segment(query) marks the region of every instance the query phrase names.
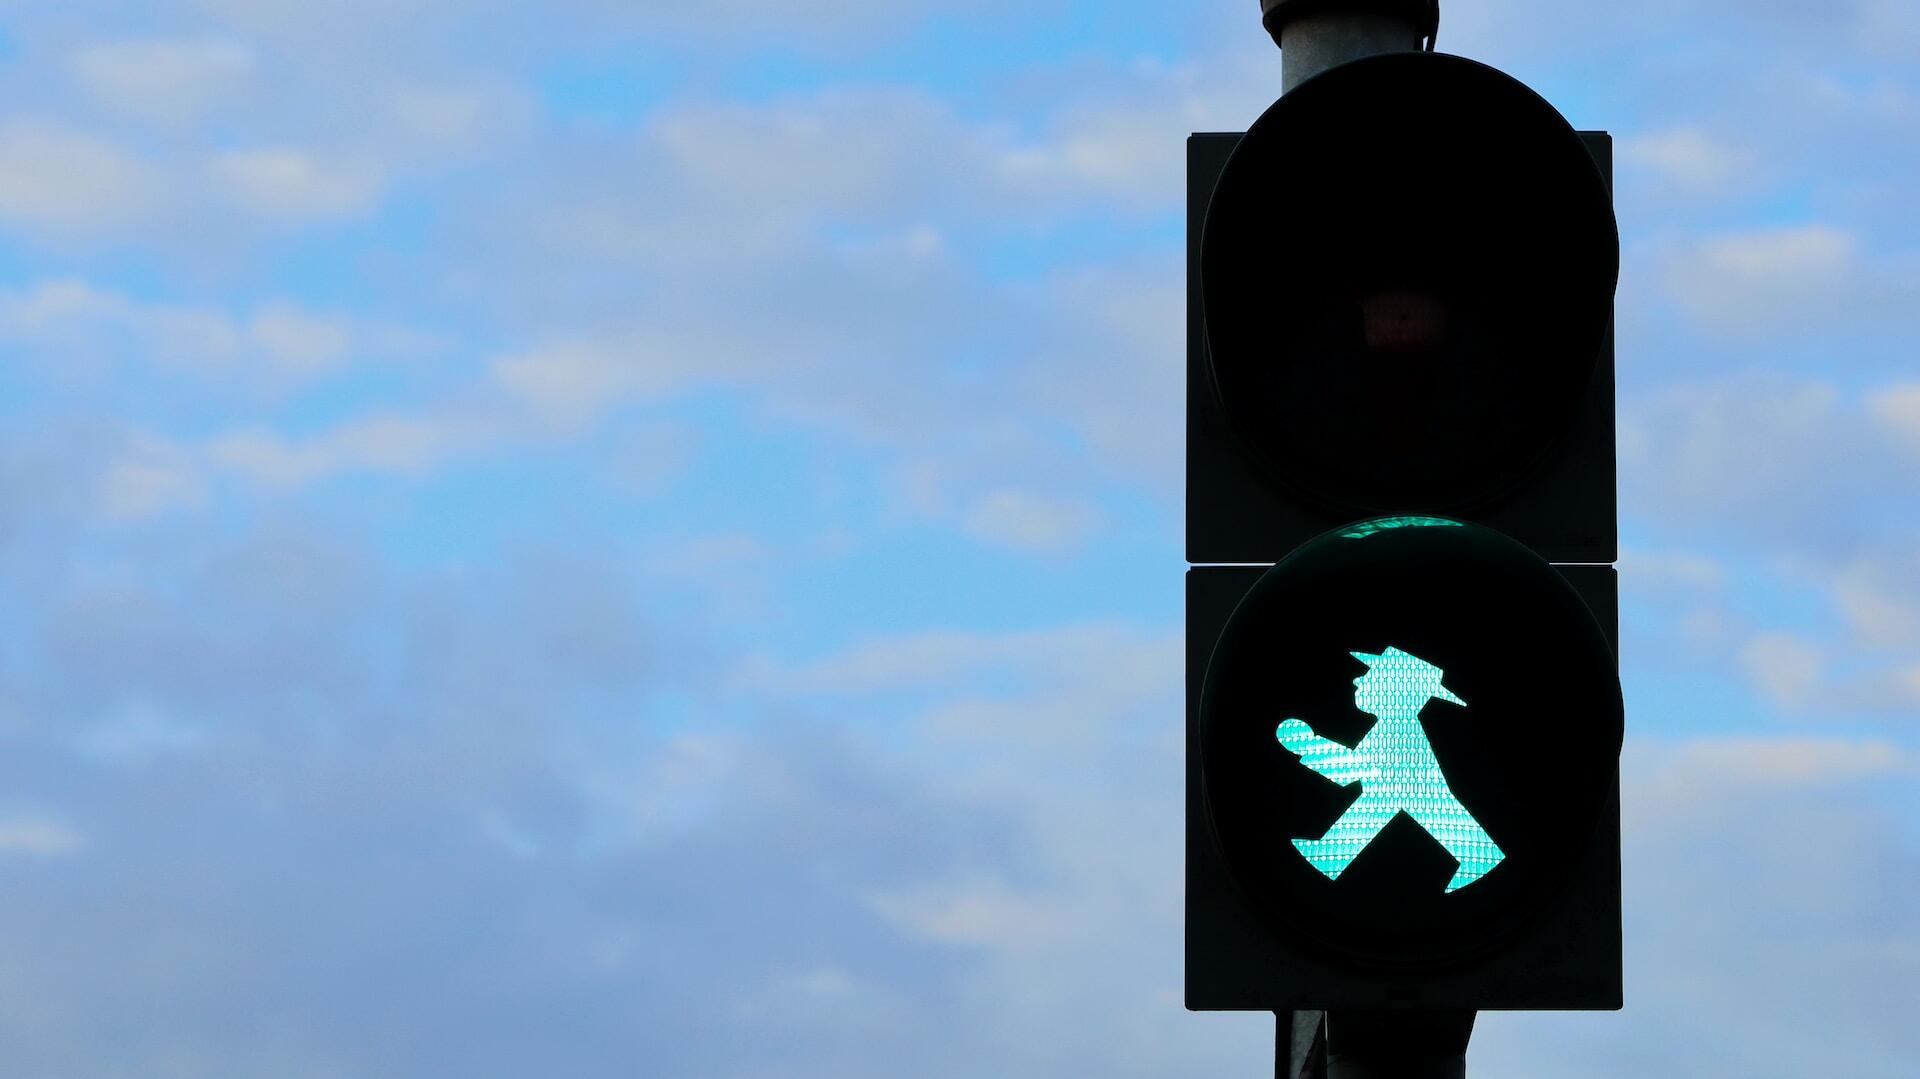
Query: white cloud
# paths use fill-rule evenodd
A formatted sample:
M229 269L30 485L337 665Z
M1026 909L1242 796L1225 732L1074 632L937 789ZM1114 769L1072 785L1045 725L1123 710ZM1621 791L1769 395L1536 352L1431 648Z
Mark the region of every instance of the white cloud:
M254 315L247 328L247 337L258 345L271 362L281 370L301 375L323 372L336 366L347 354L351 341L348 330L339 319L316 316L286 301L264 306Z
M1144 706L1177 687L1182 656L1177 641L1116 624L1098 623L1001 634L926 632L864 642L799 668L762 659L745 665L736 673L738 684L768 696L869 707L878 700L896 722L904 708L930 744L996 749L1006 778L1029 766L1043 770L1062 753L1099 748L1102 739L1137 736ZM1161 734L1174 728L1152 727Z
M1920 543L1904 528L1883 528L1864 536L1845 528L1817 538L1764 537L1743 557L1704 562L1677 556L1670 567L1651 566L1645 556L1629 551L1621 564L1622 597L1627 609L1628 649L1643 677L1658 669L1695 679L1708 670L1723 670L1743 683L1783 721L1791 724L1909 723L1920 710L1920 593Z
M876 910L891 921L934 940L1010 950L1035 942L1052 943L1076 931L1077 912L1063 905L1057 898L1024 894L993 878L923 886L908 891L877 895L871 900Z
M4 668L75 695L146 682L173 688L167 709L248 732L253 754L189 763L137 724L116 735L156 759L150 781L116 783L98 809L140 826L99 880L28 883L0 897L25 946L10 968L45 1069L104 1075L245 1075L367 1071L596 1075L645 1058L663 1074L895 1074L919 1061L937 1075L1167 1075L1265 1065L1268 1019L1188 1017L1178 1009L1179 642L1166 634L1096 626L1022 634L929 634L873 641L811 664L769 663L748 686L781 718L737 740L703 739L728 709L696 700L673 718L701 732L656 748L633 733L651 719L646 698L566 677L544 685L515 615L486 605L491 582L403 575L336 624L285 613L249 622L216 600L108 607L61 638L81 658L94 641L122 641L123 663ZM406 266L431 302L480 294L481 320L529 343L453 393L501 391L538 418L582 421L689 387L716 387L836 439L865 438L860 458L934 473L928 505L985 538L1058 551L1098 522L1090 475L1176 488L1182 295L1175 251L1144 272L1099 270L1024 292L974 273L979 252L1052 243L1058 220L1176 204L1181 135L1190 103L975 122L909 94L867 93L869 104L690 110L731 130L641 130L629 169L546 142L498 174L511 184L542 168L603 181L595 202L495 187L450 212L446 243L459 246L475 217L584 206L577 247L434 252ZM1779 837L1822 836L1820 869L1853 883L1909 879L1884 823L1856 809L1853 787L1907 782L1904 749L1868 739L1665 746L1675 799L1628 778L1639 938L1634 1005L1589 1063L1564 1048L1519 1059L1509 1075L1589 1067L1609 1074L1761 1074L1787 1060L1739 1055L1754 1015L1782 1015L1763 987L1790 982L1793 1013L1841 1024L1843 1052L1881 1054L1879 1073L1898 1075L1908 1044L1833 1000L1856 982L1910 984L1910 905L1867 925ZM1841 375L1832 382L1757 381L1635 401L1628 498L1655 531L1679 520L1774 547L1803 542L1782 520L1861 527L1841 466L1877 444ZM391 125L437 147L485 137L483 94L353 92L347 65L338 101L291 77L241 134L284 156L255 162L254 195L296 219L349 219L413 176L407 150L300 123ZM16 295L14 341L48 341L110 323L168 362L223 378L256 362L305 380L358 356L362 327L304 304L156 305L70 281ZM469 417L431 407L413 415L380 410L311 435L251 427L196 452L258 483L298 485L352 470L424 474L520 431L518 412ZM1736 234L1694 249L1695 310L1734 328L1808 312L1747 309L1772 295L1870 274L1871 229L1848 221L1821 270L1821 237ZM486 18L487 5L411 4L374 23L371 5L274 4L230 4L237 17L359 34L376 49L427 19ZM627 11L757 34L826 34L839 18L910 22L925 13L876 4L786 4L727 27L745 8L732 3ZM134 446L93 491L126 516L152 513L186 494L172 449ZM791 540L725 532L682 549L684 573L737 574L793 553ZM1708 545L1646 564L1653 586L1712 596L1747 588ZM626 779L595 788L637 821L630 850L576 823L580 759ZM1725 175L1717 149L1657 127L1640 160L1676 183ZM1807 693L1806 662L1834 642L1769 633L1746 651L1781 693ZM1906 633L1899 591L1865 576L1845 595L1860 633ZM262 1023L290 1044L268 1052L218 1024L231 984L265 987ZM898 743L883 759L778 741L794 712L828 715L849 744ZM1820 784L1804 833L1744 818ZM462 842L467 814L494 814L520 854ZM128 574L162 594L194 585L168 576L184 542ZM285 588L315 576L270 544L256 574ZM300 681L333 647L357 657L338 687ZM1890 389L1868 411L1898 429L1912 407ZM367 924L409 943L399 960L365 948ZM1054 258L1107 262L1106 247L1062 238ZM273 646L213 649L210 623ZM482 1001L458 988L477 963L494 974ZM561 1009L564 1024L474 1022ZM472 915L443 956L448 904ZM992 109L1004 87L970 88L968 108ZM1781 931L1780 920L1812 901L1822 916ZM1689 1067L1704 1050L1755 1067ZM609 636L589 618L563 645ZM182 1038L200 1047L189 1061L161 1061ZM78 933L106 958L74 963ZM1692 1034L1646 1048L1669 1021ZM1073 447L1063 466L1034 450ZM392 857L396 840L433 858Z
M747 985L736 987L721 1007L721 1014L734 1023L767 1031L802 1031L828 1028L848 1032L881 1030L904 1019L900 1003L890 995L887 986L832 963L773 969Z
M217 437L205 448L209 461L266 487L299 487L344 473L369 472L418 477L458 454L497 443L499 432L487 423L471 420L388 413L363 416L309 438L291 439L265 429L242 430Z
M129 701L116 714L85 727L76 742L83 753L100 760L121 764L153 761L200 747L205 739L204 731L162 712L146 701Z
M1776 706L1786 711L1798 710L1813 698L1827 663L1825 651L1819 644L1801 635L1770 631L1751 638L1744 647L1741 657L1749 677Z
M1816 224L1754 230L1711 238L1700 248L1706 264L1719 272L1753 282L1780 282L1799 286L1834 279L1848 271L1858 258L1859 239L1851 231L1827 225Z
M84 837L66 825L46 818L34 816L0 817L0 855L57 856L75 853L84 847Z
M1658 391L1623 400L1619 449L1624 514L1639 527L1687 543L1740 567L1712 584L1713 567L1667 567L1650 577L1634 571L1633 551L1623 561L1623 587L1633 599L1679 615L1682 641L1725 663L1784 715L1819 719L1910 716L1920 699L1906 673L1920 666L1920 545L1909 509L1920 483L1908 421L1915 406L1907 382L1847 393L1831 381L1755 373L1702 382L1669 384Z
M1755 229L1708 237L1671 262L1665 278L1675 300L1686 313L1711 332L1744 339L1760 339L1783 332L1816 331L1844 319L1844 311L1858 305L1858 297L1850 295L1863 271L1859 238L1851 229L1817 223Z
M1676 592L1711 592L1719 590L1727 581L1727 569L1723 562L1712 556L1693 551L1660 551L1631 548L1622 551L1619 564L1624 584L1655 599L1664 598Z
M1083 497L1052 495L1030 490L1003 488L989 491L975 499L963 514L963 526L968 534L987 544L1030 553L1043 554L1067 551L1084 543L1100 523L1100 513L1096 505Z
M1069 549L1093 533L1102 517L1084 493L1093 482L1114 479L1171 494L1177 477L1179 415L1165 403L1180 393L1180 294L1174 272L1087 274L1000 290L970 280L913 227L858 246L824 238L816 255L742 255L719 236L680 278L635 290L645 307L618 317L634 328L551 340L491 362L489 381L551 424L586 429L634 401L654 401L706 387L729 390L808 431L900 451L903 505L989 545L1041 554ZM740 258L730 273L707 267L704 258Z
M1907 0L1864 0L1859 5L1859 38L1864 48L1887 55L1909 59L1920 56L1920 14Z
M532 107L524 90L506 81L480 80L456 80L437 83L404 83L390 89L390 107L395 134L408 145L395 147L403 155L429 148L439 151L470 152L515 141L525 135L531 120Z
M268 147L222 152L208 163L210 178L249 211L266 217L293 221L328 220L357 217L369 211L377 204L382 190L381 170L366 161L324 159L309 150L287 147Z
M1623 510L1643 520L1719 532L1728 529L1750 535L1761 522L1775 528L1791 526L1799 536L1809 527L1837 523L1832 516L1856 505L1863 493L1893 476L1869 473L1863 466L1882 459L1874 435L1836 385L1825 381L1757 373L1704 382L1668 384L1653 392L1623 400L1618 434Z
M1791 969L1799 992L1814 984L1834 993L1862 978L1879 987L1899 983L1920 956L1907 947L1915 925L1896 883L1911 858L1872 807L1920 770L1913 753L1885 739L1738 737L1682 741L1630 739L1623 764L1629 1009L1619 1015L1490 1017L1473 1050L1487 1074L1590 1075L1657 1072L1688 1057L1685 1040L1703 1024L1730 1031L1759 1011L1726 1003L1767 999L1762 969ZM1128 770L1146 757L1178 753L1140 740L1140 728L1108 720L1107 745L1124 738L1126 765L1062 768L1097 747L997 741L988 767L956 753L939 757L939 776L976 766L981 774L965 788L1023 808L1035 844L1018 877L965 865L947 877L873 891L869 902L889 921L929 940L960 944L978 953L979 965L961 981L978 1028L1035 1038L1082 1065L1096 1055L1136 1050L1130 1037L1178 1010L1179 865L1179 769ZM949 634L914 637L855 650L836 662L834 684L899 685L944 680L960 703L981 696L969 687L1006 675L1019 639ZM1108 662L1006 695L1007 713L1033 723L1061 709L1093 711L1105 697L1101 682L1130 663L1110 650ZM1897 1076L1901 1051L1882 1021L1899 1010L1882 1002L1863 1011L1834 1002L1832 1016L1858 1026L1860 1074ZM1702 1053L1699 1074L1758 1074L1742 1037L1729 1037ZM1131 693L1135 706L1177 710L1177 655L1157 691ZM1101 1027L1100 1045L1040 1033L1069 1013ZM1242 1063L1265 1064L1262 1024L1246 1016ZM1172 1047L1202 1036L1194 1018L1186 1017L1154 1034ZM1579 1043L1581 1059L1560 1062L1545 1046ZM1102 979L1118 979L1129 991L1098 989ZM919 727L949 745L946 731Z
M1165 661L1178 651L1161 638L1142 634L1119 624L1094 624L998 634L955 631L931 631L870 640L800 668L756 662L741 671L745 683L770 693L865 695L964 683L974 676L993 669L1014 669L1066 683L1110 664L1114 657L1127 656L1126 666L1140 666L1165 671Z
M1680 126L1618 139L1617 149L1622 165L1645 169L1666 183L1694 193L1724 194L1728 187L1743 179L1753 164L1752 155L1742 148L1696 127Z
M625 345L613 342L566 342L500 358L490 363L491 380L542 415L567 424L585 423L635 397L656 394L675 384L681 367L693 357L652 352L646 342L635 340Z
M1038 415L1063 420L1087 441L1094 463L1107 475L1171 497L1178 489L1183 459L1184 413L1176 404L1184 399L1185 287L1177 266L1171 260L1067 275L1050 282L1042 302L1059 330L1015 377L1016 394Z
M1890 430L1916 453L1920 455L1920 382L1902 382L1875 390L1867 399L1867 407L1873 418Z
M456 254L494 310L527 314L530 344L492 362L487 379L547 422L580 432L629 404L718 387L810 432L902 451L897 474L935 477L903 498L912 508L989 545L1044 554L1069 549L1092 533L1102 516L1083 493L1095 482L1147 483L1171 498L1178 474L1180 363L1183 295L1177 262L1095 269L1035 281L983 282L967 263L999 235L1020 234L1064 215L1163 207L1180 189L1180 115L1216 90L1164 70L1140 77L1178 100L1147 117L1115 104L1089 112L1105 151L1071 143L1085 135L1075 113L1030 136L993 121L972 121L923 91L880 88L802 93L755 105L671 104L653 113L625 147L562 140L535 162L510 207L493 204L450 230L474 243L471 260Z
M850 255L874 260L883 265L905 261L935 261L948 253L947 239L938 227L925 223L919 223L871 239L846 243L842 248Z
M52 123L17 119L0 124L0 224L33 232L88 235L103 233L140 216L161 200L162 181L157 171L138 156L105 139Z
M187 451L165 440L148 436L131 439L120 454L107 463L97 482L96 502L106 518L112 521L136 521L152 518L178 509L197 507L205 502L207 491L205 476Z
M631 495L649 496L659 494L687 472L694 458L697 439L689 429L678 425L647 424L627 427L614 433L613 443L605 459L610 477L619 489Z
M1628 1074L1905 1076L1919 1048L1901 988L1920 975L1920 927L1909 892L1917 869L1909 793L1916 765L1911 752L1874 740L1748 738L1677 742L1630 739L1623 760L1623 909L1627 1008L1604 1014L1482 1013L1470 1052L1477 1074L1591 1079ZM1830 1045L1808 1042L1802 1025L1782 1025L1772 1018L1790 1012L1835 1035Z
M1795 573L1835 618L1827 625L1810 631L1763 631L1746 656L1757 685L1791 711L1829 715L1865 714L1910 723L1920 709L1920 583L1920 541L1909 528L1882 527L1820 557L1803 557Z
M831 252L878 245L910 260L933 261L982 229L995 233L1094 211L1165 211L1175 204L1182 185L1180 112L1198 91L1167 78L1164 88L1184 104L1151 103L1157 110L1143 116L1132 100L1085 113L1066 106L1041 133L1023 134L996 120L972 120L925 91L895 87L840 88L790 95L752 104L674 103L651 112L635 141L613 144L555 139L532 175L524 176L513 213L486 205L471 227L500 236L513 247L548 251L559 265L584 257L639 273L718 274L714 287L726 289L732 266L761 270L765 259L799 259L818 265Z
M692 832L715 814L750 769L751 751L736 737L721 733L687 733L672 738L661 744L638 776L623 776L617 788L606 790L605 795L631 812L630 823L641 842L652 843L662 836Z
M1110 111L1075 113L1058 121L1056 130L1043 140L1006 149L998 161L1007 178L1020 185L1097 192L1135 205L1166 206L1178 196L1184 185L1184 147L1177 135L1181 123L1176 109L1165 108L1144 112L1136 108L1115 108Z
M838 90L758 105L683 106L659 111L648 125L645 147L658 155L659 179L671 181L675 195L704 204L743 208L754 205L777 218L798 214L811 216L855 211L876 216L939 192L951 196L979 183L998 134L990 129L966 126L942 103L926 94L902 90L866 91Z
M321 6L292 0L201 0L199 6L251 31L294 40L317 40L333 46L364 41L369 24L407 45L437 41L480 16L506 12L505 26L495 23L498 33L514 32L522 39L596 42L634 34L676 42L713 46L768 45L834 54L900 37L936 17L976 19L1046 10L1059 0L937 0L905 9L882 0L798 0L778 8L766 8L748 0L711 0L695 5L649 0L553 0L542 8L541 25L530 25L512 4L476 4L459 0L416 0L398 11L375 0L341 0ZM391 12L391 22L381 23L378 16Z
M1835 606L1857 643L1883 649L1920 652L1920 579L1914 575L1920 568L1920 541L1909 540L1905 545L1895 543L1879 549L1865 549L1831 572L1827 580Z
M271 389L301 384L337 370L358 350L372 357L388 358L418 349L402 332L378 327L354 327L339 315L314 312L286 299L266 300L247 313L235 315L214 307L140 299L73 278L48 278L13 292L0 292L0 339L23 347L50 367L77 354L108 361L147 364L159 369Z
M84 281L73 279L47 279L24 291L0 295L0 323L12 334L38 333L63 324L84 324L103 317L122 318L128 305L124 297L98 289Z
M1675 785L1693 782L1704 788L1738 788L1752 794L1785 787L1817 787L1912 773L1920 763L1914 754L1885 739L1747 737L1701 738L1680 743L1644 742L1635 751L1645 774L1663 784ZM1642 827L1657 828L1663 807L1657 803L1639 817Z
M89 92L112 108L150 120L173 124L191 122L211 105L238 92L257 66L254 51L238 41L217 40L143 40L102 43L86 46L74 54L71 64L77 77Z

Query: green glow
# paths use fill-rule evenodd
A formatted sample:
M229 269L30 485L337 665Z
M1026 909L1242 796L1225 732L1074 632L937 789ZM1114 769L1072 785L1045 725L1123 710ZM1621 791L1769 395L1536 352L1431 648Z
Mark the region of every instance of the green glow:
M1293 839L1302 856L1329 879L1336 879L1397 813L1406 813L1438 841L1459 864L1445 891L1450 893L1481 878L1504 859L1504 854L1451 791L1418 716L1422 708L1434 698L1464 707L1466 703L1442 686L1443 670L1390 646L1382 654L1350 653L1369 668L1354 680L1356 706L1377 720L1356 746L1348 747L1319 735L1300 719L1286 719L1276 729L1276 738L1308 768L1340 785L1363 784L1359 797L1320 839Z
M1463 527L1461 522L1435 517L1411 516L1399 516L1374 519L1357 523L1338 533L1342 538L1361 539L1390 530L1418 527Z

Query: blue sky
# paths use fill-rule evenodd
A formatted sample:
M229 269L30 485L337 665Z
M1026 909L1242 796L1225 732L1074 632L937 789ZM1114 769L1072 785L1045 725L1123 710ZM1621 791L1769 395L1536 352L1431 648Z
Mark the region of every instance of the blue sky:
M1278 93L1279 61L1250 1L815 0L70 3L0 2L0 669L0 1044L10 1076L55 1077L994 1076L1261 1074L1272 1020L1180 1009L1183 138L1244 127ZM1478 1076L1913 1074L1920 735L1920 11L1900 0L1577 4L1452 0L1439 45L1514 72L1583 126L1614 131L1624 268L1619 298L1627 1009L1619 1014L1485 1016L1472 1051Z

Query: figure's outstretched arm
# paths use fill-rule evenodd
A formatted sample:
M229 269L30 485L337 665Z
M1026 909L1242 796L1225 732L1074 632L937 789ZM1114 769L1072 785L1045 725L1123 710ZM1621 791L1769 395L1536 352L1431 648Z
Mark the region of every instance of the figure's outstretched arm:
M1303 765L1338 784L1345 785L1372 777L1377 770L1353 749L1317 734L1304 722L1296 718L1290 718L1281 723L1276 730L1276 739L1289 751L1299 756Z

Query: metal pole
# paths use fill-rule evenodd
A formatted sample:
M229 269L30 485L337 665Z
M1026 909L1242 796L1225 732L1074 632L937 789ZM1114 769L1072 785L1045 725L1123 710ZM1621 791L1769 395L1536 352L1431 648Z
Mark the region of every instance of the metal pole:
M1328 1014L1326 1033L1327 1057L1327 1079L1466 1079L1466 1052L1476 1014L1470 1010L1426 1010L1422 1011L1335 1011Z
M1325 1033L1325 1013L1320 1011L1276 1012L1275 1079L1327 1079L1327 1059Z
M1355 59L1383 53L1421 50L1424 42L1429 48L1438 28L1438 0L1262 0L1263 22L1282 51L1282 88L1284 92L1324 70Z
M1466 1079L1465 1055L1476 1012L1468 1011L1357 1011L1276 1013L1275 1079ZM1282 52L1282 89L1284 93L1317 74L1344 63L1373 55L1430 49L1438 27L1438 0L1261 0L1265 24Z
M1367 56L1390 52L1418 51L1421 37L1413 22L1397 16L1366 11L1329 11L1299 17L1286 23L1282 31L1282 90L1289 91L1306 79L1338 64Z

